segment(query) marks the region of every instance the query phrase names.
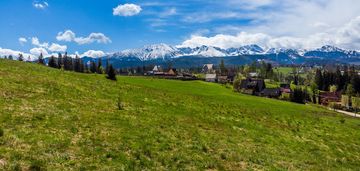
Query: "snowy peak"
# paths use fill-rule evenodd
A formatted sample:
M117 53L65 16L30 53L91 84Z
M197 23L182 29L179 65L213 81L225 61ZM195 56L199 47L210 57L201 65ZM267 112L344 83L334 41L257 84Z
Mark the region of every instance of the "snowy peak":
M181 57L185 56L204 57L225 57L230 56L253 55L268 55L275 54L285 56L289 58L295 59L303 57L308 58L316 57L317 58L354 58L352 57L360 58L360 53L356 51L348 51L338 48L334 46L327 45L317 49L313 50L296 49L274 48L270 48L266 50L255 44L243 46L236 48L223 49L218 47L208 46L201 46L193 48L191 47L176 47L165 44L156 44L152 45L144 46L143 48L126 50L116 53L115 53L109 57L124 58L128 57L133 58L137 58L143 61L158 59L162 59L162 60Z
M203 46L192 49L192 50L190 54L186 54L186 55L193 56L212 57L222 57L227 56L227 52L226 51L222 49L217 47L207 46Z
M316 51L327 52L345 52L345 50L338 48L334 46L329 45L325 45L327 46L324 46L318 49L316 49Z
M245 45L247 46L243 46L239 48L231 48L227 49L227 51L229 54L234 56L239 55L252 55L264 53L264 51L260 46L256 45Z
M176 56L181 54L178 50L177 48L164 44L156 44L152 45L149 45L139 49L133 49L125 50L116 54L117 56L126 57L137 57L142 60L148 60L160 58L164 59L169 58L176 57Z

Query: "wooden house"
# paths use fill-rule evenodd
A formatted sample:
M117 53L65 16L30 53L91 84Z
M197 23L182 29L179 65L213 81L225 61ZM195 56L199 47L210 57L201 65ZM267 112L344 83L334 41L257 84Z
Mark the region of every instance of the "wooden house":
M202 73L211 74L213 74L215 72L214 68L214 64L205 64L202 69Z
M260 95L264 97L275 98L279 98L281 96L281 92L280 88L265 88L261 93Z
M255 95L259 95L266 87L265 88L265 83L263 79L258 79L249 78L242 80L240 86L241 92L248 94Z
M217 80L217 75L215 74L206 74L205 77L205 81L210 82L216 82Z

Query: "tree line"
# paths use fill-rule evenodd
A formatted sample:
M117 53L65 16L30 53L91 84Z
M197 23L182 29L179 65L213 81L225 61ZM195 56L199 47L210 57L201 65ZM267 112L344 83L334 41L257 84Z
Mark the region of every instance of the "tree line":
M57 57L52 56L49 58L47 63L46 61L42 53L41 53L38 58L37 62L35 63L53 68L59 69L67 71L72 71L82 73L92 73L103 74L107 74L107 78L111 80L116 80L116 76L117 72L107 59L106 63L105 68L103 67L101 58L96 61L98 62L92 61L94 60L90 61L90 64L84 63L82 59L77 55L73 58L66 53L63 55L59 52ZM19 61L24 61L24 57L20 53L17 59ZM5 56L4 59L14 60L14 57L11 55L7 56Z

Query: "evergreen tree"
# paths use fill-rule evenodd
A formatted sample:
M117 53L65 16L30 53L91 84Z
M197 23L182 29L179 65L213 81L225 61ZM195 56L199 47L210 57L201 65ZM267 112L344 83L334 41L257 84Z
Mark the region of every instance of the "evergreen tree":
M97 72L99 74L103 74L103 71L101 58L98 59Z
M38 58L38 64L45 65L45 63L44 58L42 52Z
M53 56L51 56L48 63L48 66L54 68L58 68L57 64L55 60L55 57Z
M22 54L19 54L18 61L24 61L24 58Z
M96 73L97 69L96 63L93 61L91 61L90 66L90 72L92 73Z
M226 75L226 68L224 62L224 61L222 58L220 65L220 71L221 75Z
M320 69L317 69L316 72L315 79L315 83L318 87L319 90L323 90L323 78L322 73Z
M63 66L63 61L62 54L60 53L58 53L57 65L60 70Z
M116 72L112 65L110 63L108 74L107 72L107 77L108 79L116 81L117 80L116 77Z
M355 74L351 79L351 85L352 85L355 92L356 93L360 93L360 78L358 74Z
M305 102L305 94L303 90L301 88L297 87L298 88L295 88L292 95L291 96L291 101L297 103L304 104Z
M345 82L344 84L342 73L341 75L341 71L339 65L336 70L335 77L335 84L337 87L337 89L338 91L343 90L344 86Z
M76 55L74 62L74 71L77 72L81 72L81 64L80 59L78 55Z
M9 55L8 58L9 60L13 60L13 56L11 55Z

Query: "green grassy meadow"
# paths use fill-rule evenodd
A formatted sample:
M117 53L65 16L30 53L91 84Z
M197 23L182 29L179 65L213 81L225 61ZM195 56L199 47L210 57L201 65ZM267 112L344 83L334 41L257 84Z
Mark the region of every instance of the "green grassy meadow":
M157 79L146 77L119 77L117 82L107 80L104 75L72 73L33 64L14 61L0 60L0 128L4 133L0 137L0 170L116 170L356 170L360 168L360 120L337 114L319 107L308 105L300 105L282 101L238 94L221 85L199 81L187 82ZM124 110L118 110L118 101L123 105Z

